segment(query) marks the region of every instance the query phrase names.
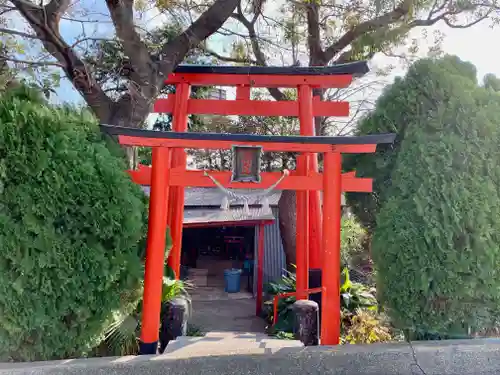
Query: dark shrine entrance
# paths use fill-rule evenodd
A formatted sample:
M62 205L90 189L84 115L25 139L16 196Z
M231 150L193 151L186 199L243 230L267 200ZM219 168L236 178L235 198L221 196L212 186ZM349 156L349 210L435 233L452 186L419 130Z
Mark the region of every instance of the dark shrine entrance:
M395 134L336 137L314 136L314 118L325 116L349 116L349 102L322 101L312 90L349 87L353 77L364 74L369 70L365 61L324 67L292 67L288 68L260 67L179 66L164 82L176 86L175 93L155 102L155 112L172 113L173 133L107 126L102 126L102 130L113 136L117 136L120 145L152 147L152 168L130 172L133 180L142 185L151 185L140 350L141 354L156 354L158 345L162 286L165 255L165 236L168 226L171 230L173 246L167 261L179 278L183 251L184 209L185 187L216 187L225 193L228 199L238 197L244 200L245 216L249 216L249 195L235 193L244 189L259 189L262 198L273 189L296 190L296 299L307 299L312 292L309 288L309 270L314 269L322 271L321 302L321 345L338 345L340 340L340 266L341 197L343 192L372 192L372 181L368 178L359 178L352 172L342 172L342 153L375 153L378 144L394 142ZM188 114L213 114L225 116L294 116L300 119L300 136L282 136L241 134L187 133L187 118ZM233 160L233 171L186 171L186 149L233 150L233 156L239 153ZM287 152L296 154L296 169L291 171L261 172L256 155L261 152ZM190 97L191 86L236 86L236 100L194 99ZM265 223L258 223L257 250L256 314L262 309L263 285L264 233ZM253 100L250 95L252 87L269 88L288 88L297 90L297 100L281 101Z
M189 281L193 283L196 288L213 287L224 288L224 270L232 268L246 270L248 265L252 265L254 259L255 241L255 226L218 226L216 227L188 227L183 229L183 250L181 258L181 266L188 277ZM253 267L242 274L242 290L253 293Z

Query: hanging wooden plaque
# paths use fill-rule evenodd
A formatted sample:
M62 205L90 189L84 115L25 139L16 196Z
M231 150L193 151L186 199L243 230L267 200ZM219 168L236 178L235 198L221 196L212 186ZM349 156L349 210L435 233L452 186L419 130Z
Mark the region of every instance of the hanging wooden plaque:
M261 183L261 177L260 172L261 164L262 146L233 146L232 149L233 156L232 175L231 182L248 182Z

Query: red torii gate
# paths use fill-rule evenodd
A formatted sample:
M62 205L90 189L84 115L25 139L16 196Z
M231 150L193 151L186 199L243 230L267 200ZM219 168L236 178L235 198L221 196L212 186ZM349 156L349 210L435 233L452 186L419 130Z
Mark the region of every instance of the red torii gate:
M338 344L340 332L340 298L339 294L341 195L343 191L372 192L372 179L354 177L354 172L341 174L341 153L374 153L378 143L393 143L395 135L391 134L354 137L314 137L314 116L348 116L349 104L345 102L324 102L312 96L312 89L337 88L347 87L352 82L352 76L365 74L368 70L365 61L328 67L284 68L194 66L180 66L165 82L176 86L176 93L165 99L157 99L154 108L155 112L173 113L173 132L161 132L102 125L102 130L117 137L121 145L152 147L152 168L141 166L138 171L129 171L135 183L151 186L140 354L155 354L157 349L165 243L167 222L171 229L173 245L168 261L178 278L180 267L184 195L184 187L214 187L214 182L201 171L187 171L185 149L230 149L234 146L258 146L269 152L299 152L296 170L280 182L276 189L297 191L297 239L296 243L297 261L297 299L305 299L308 294L308 273L310 268L323 268L322 285L323 289L322 302L321 342L324 346ZM187 114L282 116L299 116L301 136L268 136L202 133L187 133ZM261 173L261 182L231 182L231 172L210 172L227 189L265 189L276 183L282 174L274 172ZM298 101L259 101L250 99L250 87L298 88ZM190 99L190 86L236 86L236 100L220 100ZM262 277L263 233L261 225L258 255L257 310L262 304ZM317 153L323 153L323 174L318 172ZM323 221L321 217L319 193L323 189Z

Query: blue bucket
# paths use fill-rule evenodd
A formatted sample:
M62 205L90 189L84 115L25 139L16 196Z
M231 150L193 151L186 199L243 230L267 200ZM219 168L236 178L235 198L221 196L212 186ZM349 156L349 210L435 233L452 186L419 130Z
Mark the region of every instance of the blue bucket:
M241 269L226 269L224 272L225 288L225 292L230 293L236 293L240 292L241 282Z

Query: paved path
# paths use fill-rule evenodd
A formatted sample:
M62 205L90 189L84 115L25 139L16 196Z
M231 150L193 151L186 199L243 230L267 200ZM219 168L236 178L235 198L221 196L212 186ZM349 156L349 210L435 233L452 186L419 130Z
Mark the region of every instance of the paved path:
M281 340L267 336L266 334L258 333L232 332L216 332L212 331L203 337L188 337L182 336L173 341L169 342L164 354L176 359L206 356L213 356L234 354L248 354L252 353L257 354L271 354L284 348L299 348L304 346L299 340Z
M204 332L216 331L247 332L253 332L264 333L266 324L264 320L255 316L255 300L249 295L245 293L228 294L219 289L213 288L198 288L195 293L192 293L192 301L193 314L189 322Z

